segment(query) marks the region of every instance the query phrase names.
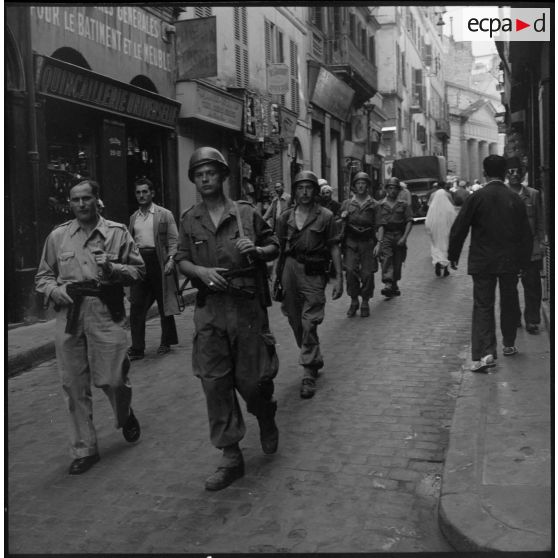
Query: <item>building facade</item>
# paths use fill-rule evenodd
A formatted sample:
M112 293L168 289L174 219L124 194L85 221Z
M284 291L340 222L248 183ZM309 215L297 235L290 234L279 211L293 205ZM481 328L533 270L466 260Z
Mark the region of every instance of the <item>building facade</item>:
M45 238L53 227L72 217L67 201L69 188L84 177L99 181L107 218L126 223L135 206L133 182L140 177L148 177L154 182L159 201L174 211L178 210L175 127L179 106L174 99L174 52L172 38L173 9L106 6L37 6L7 6L5 34L7 79L5 83L6 191L6 221L8 316L9 322L19 322L41 314L40 303L34 295L33 282Z
M451 80L446 81L446 95L448 106L451 135L447 149L447 165L449 178L459 178L472 184L475 178L483 182L482 160L490 154L504 154L504 138L498 129L497 116L503 108L496 90L497 80L493 74L492 57L478 60L473 56L471 42L455 42L453 37L446 37L444 47L445 52L444 63L447 75L451 75Z
M182 210L196 202L196 190L187 178L188 162L192 152L201 145L211 145L221 150L231 165L231 174L227 182L227 192L231 197L249 199L262 209L271 201L271 187L274 181L283 179L289 192L291 178L298 169L311 167L310 129L307 123L307 104L303 84L307 82L305 58L307 8L290 7L278 8L265 6L253 7L240 6L183 8L176 23L178 78L175 97L181 104L178 132L179 152L179 196Z
M442 64L443 50L440 21L441 8L409 6L383 6L377 8L380 27L378 34L378 77L379 89L383 99L383 108L388 117L382 135L382 149L385 156L384 179L391 177L391 165L394 160L408 157L432 155L446 156L450 132L445 91L444 69Z

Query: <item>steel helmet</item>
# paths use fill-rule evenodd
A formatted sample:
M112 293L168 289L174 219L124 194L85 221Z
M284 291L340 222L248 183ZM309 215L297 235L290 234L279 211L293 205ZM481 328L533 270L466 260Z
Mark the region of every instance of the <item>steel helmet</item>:
M191 181L194 182L193 175L193 170L198 167L204 164L213 163L217 164L225 174L225 176L228 176L230 172L230 168L222 154L218 150L211 147L200 147L194 151L190 159L189 165L188 176Z
M365 172L363 171L359 171L354 175L352 179L351 186L358 180L363 180L367 181L370 186L371 182L371 179L369 175Z
M390 177L386 182L386 187L390 185L394 185L398 188L401 188L400 180L396 177Z
M319 190L319 186L318 179L317 175L313 172L308 170L303 170L296 175L292 184L292 187L295 188L298 182L307 181L311 182L314 186L314 189L317 193Z

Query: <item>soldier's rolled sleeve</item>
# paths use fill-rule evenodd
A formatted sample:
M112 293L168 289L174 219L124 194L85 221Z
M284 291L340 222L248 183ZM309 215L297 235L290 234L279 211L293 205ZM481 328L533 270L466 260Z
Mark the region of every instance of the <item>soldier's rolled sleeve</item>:
M183 217L180 224L178 238L177 247L177 251L174 259L176 263L177 262L184 260L192 261L191 244L190 235L186 232L184 223L187 217Z
M257 213L254 213L254 227L256 235L256 245L261 247L273 245L279 248L279 242L277 236L273 231L269 224L265 221L261 215Z
M330 217L329 215L326 224L326 241L328 246L334 245L340 243L340 232L337 226L333 213Z
M405 222L413 221L413 215L411 207L407 203L405 211Z

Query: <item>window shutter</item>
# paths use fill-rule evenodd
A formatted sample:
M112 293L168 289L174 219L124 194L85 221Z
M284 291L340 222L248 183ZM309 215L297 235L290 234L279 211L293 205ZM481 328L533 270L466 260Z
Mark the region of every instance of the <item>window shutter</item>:
M298 46L296 42L290 39L290 86L291 108L297 115L299 114L300 106L299 86L298 77Z
M237 87L248 87L249 81L249 64L248 51L247 28L247 18L246 7L235 7L233 10L233 19L235 46L235 74Z
M194 14L196 18L210 17L212 14L212 8L210 7L195 7L194 10Z
M266 62L271 62L271 29L270 22L264 18L264 30L265 38L264 36L265 50L265 58Z

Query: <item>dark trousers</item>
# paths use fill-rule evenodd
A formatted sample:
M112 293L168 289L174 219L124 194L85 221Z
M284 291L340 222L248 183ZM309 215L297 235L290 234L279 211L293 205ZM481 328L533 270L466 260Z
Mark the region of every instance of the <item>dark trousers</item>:
M489 354L497 356L496 349L495 300L495 289L498 282L500 295L500 325L504 346L513 346L516 338L519 309L519 300L517 288L518 276L512 273L499 275L489 274L473 274L473 296L474 300L472 322L472 360L476 361Z
M541 315L540 311L542 298L542 287L540 274L542 267L542 260L536 260L530 262L529 266L524 271L521 280L524 291L524 297L525 305L523 315L526 324L541 324Z
M397 283L401 278L402 266L407 254L407 246L399 246L398 242L403 235L403 232L397 232L385 231L381 249L382 273L382 283L389 284Z
M140 250L146 266L146 275L144 281L131 285L130 325L132 340L132 350L143 353L145 349L145 322L148 310L156 300L161 322L161 345L173 345L178 343L177 333L174 316L165 316L161 268L155 250Z

